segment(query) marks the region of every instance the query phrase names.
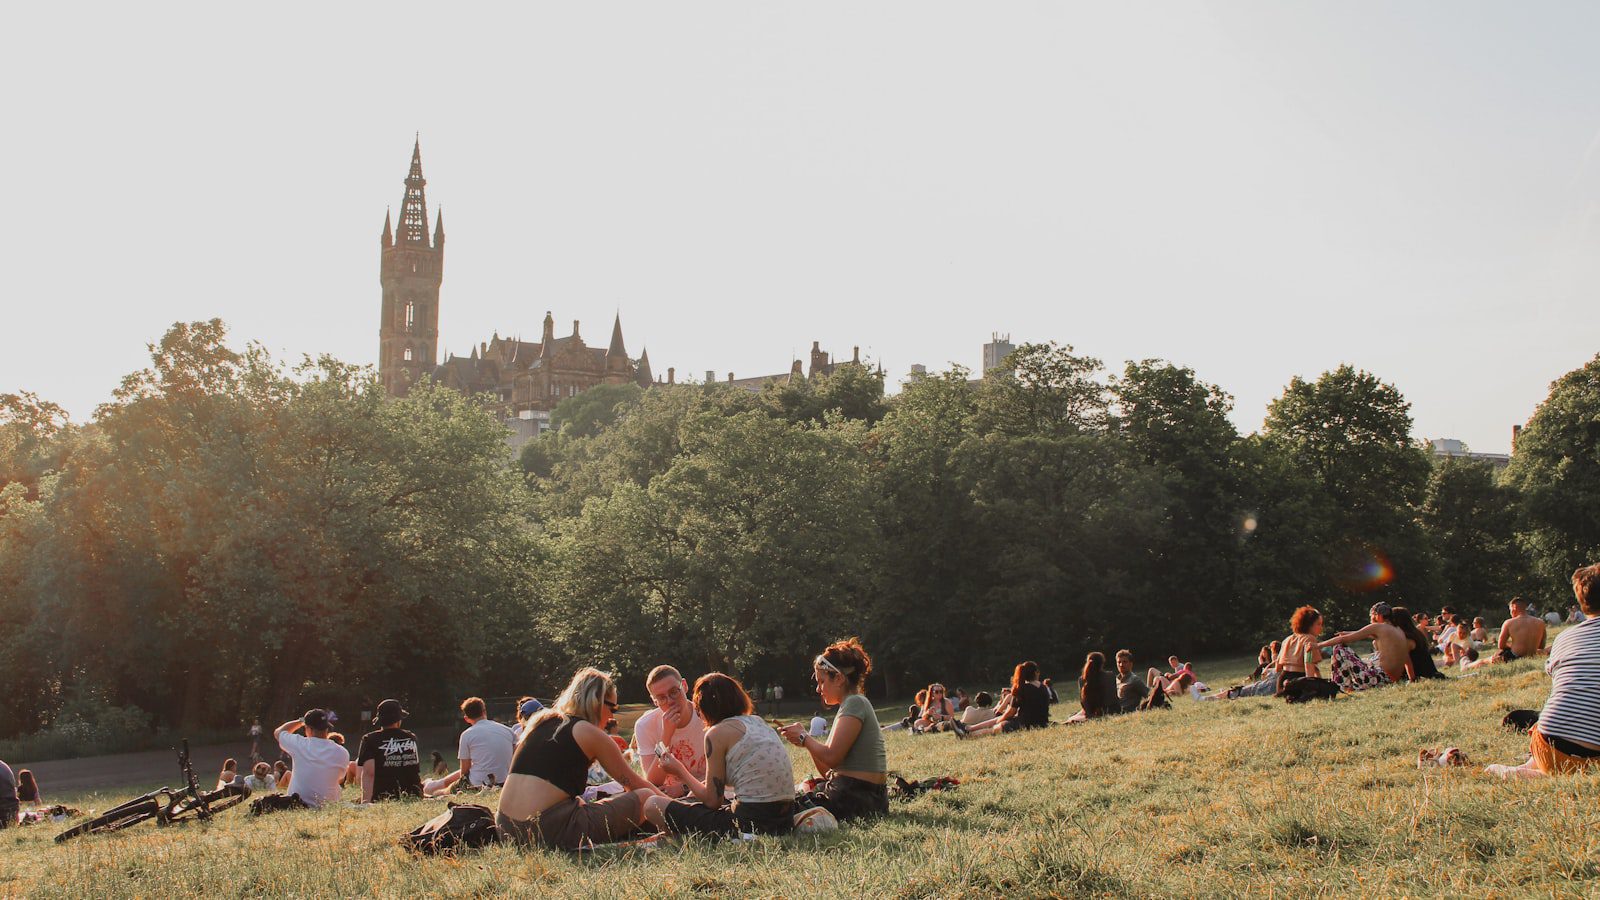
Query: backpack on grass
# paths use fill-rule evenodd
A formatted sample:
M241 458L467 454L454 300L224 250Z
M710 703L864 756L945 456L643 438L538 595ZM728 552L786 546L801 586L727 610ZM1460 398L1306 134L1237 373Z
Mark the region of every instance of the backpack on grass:
M258 816L280 811L311 808L296 794L282 794L270 793L251 802L250 807L250 815Z
M1303 677L1292 680L1280 688L1279 695L1288 703L1302 703L1320 699L1329 700L1340 695L1340 687L1330 680L1314 677Z
M428 855L453 853L465 848L476 849L501 841L505 835L496 823L494 811L485 806L477 804L458 804L450 802L447 810L410 832L401 839L401 844L416 853Z

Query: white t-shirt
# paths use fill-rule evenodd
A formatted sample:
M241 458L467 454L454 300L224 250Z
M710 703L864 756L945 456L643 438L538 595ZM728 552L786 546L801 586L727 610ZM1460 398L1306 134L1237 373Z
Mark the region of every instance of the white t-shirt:
M340 780L345 774L352 757L344 747L325 738L317 738L285 731L277 737L281 748L292 757L294 763L289 795L296 795L309 806L318 807L341 798Z
M515 746L515 739L509 727L485 718L478 721L461 733L458 746L458 758L464 760L471 759L472 765L469 778L472 785L483 785L491 774L496 784L504 785L508 775Z
M705 780L707 765L704 755L705 727L699 712L694 710L688 725L675 729L668 750L696 779ZM664 732L664 717L660 709L652 708L636 722L634 735L642 771L648 773L656 758L655 746ZM669 774L661 786L668 794L679 795L685 787L676 777Z
M820 716L814 716L810 722L809 727L809 733L811 737L821 739L826 734L828 727L827 720Z

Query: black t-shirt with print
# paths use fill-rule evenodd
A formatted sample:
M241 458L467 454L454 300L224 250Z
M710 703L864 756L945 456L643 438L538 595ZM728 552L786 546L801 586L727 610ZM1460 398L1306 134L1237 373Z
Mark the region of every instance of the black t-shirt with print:
M1043 686L1024 681L1013 693L1013 704L1018 708L1017 719L1020 726L1026 728L1048 726L1050 717L1048 694Z
M418 743L414 734L403 729L384 729L363 735L356 762L361 767L369 760L374 760L374 773L373 800L398 798L404 796L419 796L421 791Z

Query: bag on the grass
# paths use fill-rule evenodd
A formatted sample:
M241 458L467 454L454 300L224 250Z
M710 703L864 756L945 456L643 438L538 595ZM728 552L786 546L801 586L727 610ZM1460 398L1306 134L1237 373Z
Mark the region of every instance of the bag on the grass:
M1146 711L1156 709L1166 709L1171 708L1171 703L1165 692L1160 689L1152 689L1138 705L1138 711Z
M311 808L296 794L282 794L270 793L250 803L250 815L257 816L280 811Z
M1320 699L1326 700L1336 698L1340 693L1339 687L1332 681L1316 677L1303 677L1292 680L1280 688L1279 695L1288 703L1302 703Z
M414 852L430 855L452 853L464 848L478 848L501 841L505 835L496 823L494 811L483 805L449 803L447 810L407 834L401 843Z
M1539 714L1536 710L1513 710L1507 713L1501 722L1502 726L1509 728L1521 733L1527 733L1538 720Z
M888 793L891 799L909 800L921 793L929 791L941 791L954 789L960 784L959 780L950 776L944 776L916 781L910 781L898 775L894 775L894 785L889 788Z

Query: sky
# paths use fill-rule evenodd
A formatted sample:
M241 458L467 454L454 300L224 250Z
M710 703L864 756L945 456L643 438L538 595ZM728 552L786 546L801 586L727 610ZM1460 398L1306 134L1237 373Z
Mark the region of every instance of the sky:
M379 238L386 209L398 210L414 137L419 131L431 215L442 206L447 240L440 323L443 349L462 354L495 332L537 340L545 311L602 347L618 311L631 354L647 346L656 373L776 374L817 341L843 359L858 345L897 381L912 365L977 367L990 333L1067 344L1119 371L1126 360L1171 359L1234 395L1239 429L1253 432L1289 380L1350 363L1396 385L1412 403L1417 436L1462 438L1476 451L1504 452L1556 378L1600 352L1593 302L1600 290L1600 5L1450 2L920 3L307 4L126 4L96 9L41 3L8 8L0 50L0 243L5 252L0 391L32 390L86 420L173 321L222 318L235 342L258 341L284 359L322 353L373 364L379 343Z

